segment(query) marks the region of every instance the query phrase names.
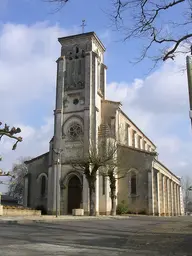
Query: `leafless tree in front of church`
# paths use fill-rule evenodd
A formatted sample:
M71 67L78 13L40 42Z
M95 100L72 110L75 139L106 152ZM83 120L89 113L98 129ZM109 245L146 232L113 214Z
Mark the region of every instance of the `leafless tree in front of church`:
M78 170L83 172L88 182L89 190L89 198L90 212L90 216L94 216L96 214L95 209L95 187L98 173L100 168L103 167L110 166L114 158L117 151L117 146L115 141L110 139L107 139L103 138L105 139L100 139L98 143L91 143L90 146L89 151L88 153L84 155L83 159L75 160L71 163L74 169Z
M183 192L184 202L185 214L189 213L187 212L192 212L192 181L191 177L187 176L182 178L182 186Z
M27 173L27 167L24 162L31 159L29 156L28 158L24 158L20 159L20 162L16 164L14 164L12 170L10 174L11 178L10 183L9 181L8 194L9 195L17 199L19 203L23 203L24 184L24 177Z
M141 53L136 60L140 61L147 57L151 58L155 63L160 60L166 61L166 60L170 59L174 60L177 53L186 53L190 52L191 41L192 37L192 0L133 0L114 0L109 3L110 7L107 12L108 12L113 24L120 33L120 35L124 41L129 41L136 38L136 42L140 42L141 49ZM59 4L61 8L68 2L72 2L75 0L45 0Z

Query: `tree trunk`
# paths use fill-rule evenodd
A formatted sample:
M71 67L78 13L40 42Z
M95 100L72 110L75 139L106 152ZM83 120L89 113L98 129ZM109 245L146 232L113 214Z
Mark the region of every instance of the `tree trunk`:
M89 215L91 216L95 216L95 187L94 187L95 185L93 184L89 184L89 200L90 208L89 206L90 210L90 214Z
M111 198L111 215L114 216L116 215L116 177L115 179L114 174L112 171L109 176L110 182Z
M89 210L90 214L88 215L93 216L95 215L95 188L96 176L98 168L98 166L96 165L93 167L91 171L90 170L90 166L88 165L84 172L87 180L88 181L89 191Z
M111 215L114 216L116 215L116 199L115 190L112 190L111 193L111 201L112 205L111 210Z

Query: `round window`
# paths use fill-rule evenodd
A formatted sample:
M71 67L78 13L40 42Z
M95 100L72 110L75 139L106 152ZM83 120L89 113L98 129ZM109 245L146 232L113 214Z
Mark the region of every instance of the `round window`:
M82 133L82 129L80 125L81 124L75 123L73 123L68 129L68 136L72 139L74 140L79 138Z
M78 99L74 99L73 102L74 105L76 105L80 102L79 101Z

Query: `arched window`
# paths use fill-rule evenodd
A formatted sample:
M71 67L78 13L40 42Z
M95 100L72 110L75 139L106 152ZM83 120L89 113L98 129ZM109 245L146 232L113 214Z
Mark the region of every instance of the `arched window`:
M137 173L133 172L131 174L131 195L136 195L137 193L136 178L136 174Z
M41 178L41 195L42 197L45 196L46 190L46 177L43 175Z

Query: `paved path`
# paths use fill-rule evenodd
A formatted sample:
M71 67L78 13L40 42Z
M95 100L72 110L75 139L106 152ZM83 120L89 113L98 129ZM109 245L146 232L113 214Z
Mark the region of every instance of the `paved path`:
M50 223L31 223L21 224L0 222L0 256L39 256L43 255L70 256L97 256L115 256L119 255L124 256L163 256L165 255L170 256L174 255L179 256L192 256L192 217L168 218L138 217L133 217L125 219L111 219L101 220L97 219L87 220L66 220L62 222Z

